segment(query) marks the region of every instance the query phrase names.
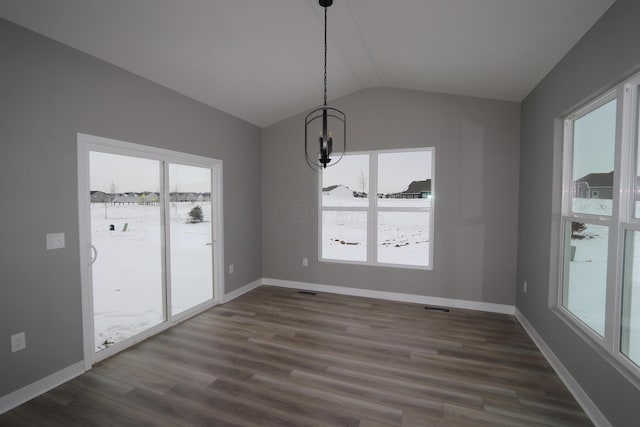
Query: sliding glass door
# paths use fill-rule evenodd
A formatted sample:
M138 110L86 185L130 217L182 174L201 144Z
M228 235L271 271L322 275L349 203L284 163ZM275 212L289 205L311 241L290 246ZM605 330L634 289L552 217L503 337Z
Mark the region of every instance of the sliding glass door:
M222 164L217 160L80 134L78 138L80 231L83 290L83 311L85 331L85 363L89 368L92 363L102 359L168 327L183 318L213 306L222 289L222 229L221 184Z

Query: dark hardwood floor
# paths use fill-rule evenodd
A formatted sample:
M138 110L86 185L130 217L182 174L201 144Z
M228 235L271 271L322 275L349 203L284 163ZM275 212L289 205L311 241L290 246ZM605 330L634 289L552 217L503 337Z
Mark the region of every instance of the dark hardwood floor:
M261 287L229 303L214 308L94 366L93 370L0 416L1 426L354 426L369 427L396 426L585 426L591 423L513 316L454 309L449 312L429 311L421 305L319 293L310 295L273 287Z

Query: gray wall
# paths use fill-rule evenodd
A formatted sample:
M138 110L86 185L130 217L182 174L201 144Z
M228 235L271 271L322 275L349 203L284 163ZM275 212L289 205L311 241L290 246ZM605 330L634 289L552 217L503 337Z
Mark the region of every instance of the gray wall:
M264 277L377 290L514 305L516 276L519 127L520 106L516 103L388 88L365 89L330 103L347 114L349 151L436 146L434 270L430 271L318 262L317 175L309 169L304 160L304 114L298 115L263 129L263 271ZM309 267L302 267L302 257L309 257Z
M80 132L221 159L224 163L225 262L235 264L235 275L225 277L227 292L262 277L261 264L261 226L255 214L259 209L259 185L261 170L260 129L252 125L5 21L0 19L0 336L0 397L83 359L78 229L76 135ZM45 235L49 232L65 232L66 249L45 251ZM10 335L26 330L27 349L10 354Z
M520 197L518 275L519 284L524 280L528 280L528 291L525 295L519 285L517 294L517 306L614 426L638 425L640 418L640 390L632 385L615 369L560 320L548 307L549 287L551 282L557 281L557 250L555 237L559 210L558 198L554 199L552 195L559 184L558 176L554 184L553 167L560 154L558 147L554 147L554 121L585 101L637 70L640 63L640 27L638 23L640 4L637 0L618 0L596 24L524 101L522 105L521 153L520 162Z

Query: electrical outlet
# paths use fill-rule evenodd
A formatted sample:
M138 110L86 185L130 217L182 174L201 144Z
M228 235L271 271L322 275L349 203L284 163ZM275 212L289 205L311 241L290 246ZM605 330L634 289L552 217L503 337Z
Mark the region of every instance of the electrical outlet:
M16 352L22 350L26 348L26 339L25 332L22 332L11 336L11 348L12 352Z
M229 267L229 274L234 274L234 264L230 264Z
M308 258L303 258L302 261L302 265L306 267L307 265L308 267Z
M526 295L527 292L527 288L528 284L526 280L523 283L523 290Z
M60 249L65 247L65 233L50 233L46 235L46 249L49 250L56 249Z

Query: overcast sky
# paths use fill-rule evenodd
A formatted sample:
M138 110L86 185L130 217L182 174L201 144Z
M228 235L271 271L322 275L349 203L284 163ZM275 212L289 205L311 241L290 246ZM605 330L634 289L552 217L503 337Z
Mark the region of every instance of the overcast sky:
M380 153L378 157L378 193L390 193L404 191L412 181L425 180L431 178L431 151L419 151L417 152L389 153ZM362 191L360 180L361 170L365 175L368 186L369 180L369 167L368 154L348 154L334 167L329 167L323 170L323 188L332 185L344 185L355 191ZM337 159L338 155L332 155Z
M616 101L614 100L575 121L574 128L573 179L574 181L591 173L607 173L614 170L615 133L616 117Z
M160 185L160 161L91 151L90 160L90 189L111 193L113 184L117 193L150 191L159 193ZM407 153L380 153L379 158L379 192L388 193L405 191L411 182L431 178L431 151L419 151ZM334 167L329 167L323 171L323 187L331 185L344 185L355 191L362 191L360 180L361 170L365 177L366 185L370 184L368 155L348 154ZM210 192L210 169L170 164L170 191L185 192ZM332 155L336 160L338 155Z
M117 193L150 191L159 193L160 185L160 161L98 152L90 152L90 188L93 192L97 190L111 193L112 182ZM210 169L190 166L170 164L170 191L189 192L211 192L211 186Z

